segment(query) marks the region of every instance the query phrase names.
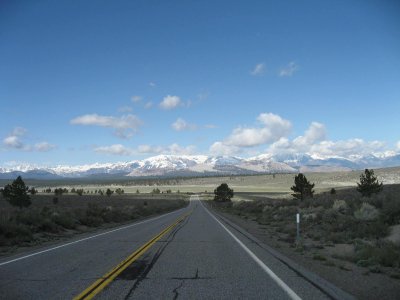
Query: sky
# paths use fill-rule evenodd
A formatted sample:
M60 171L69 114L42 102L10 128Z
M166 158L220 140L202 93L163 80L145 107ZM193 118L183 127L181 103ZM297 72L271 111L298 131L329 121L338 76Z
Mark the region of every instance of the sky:
M43 165L85 164L136 160L160 154L188 154L253 156L263 154L306 153L323 158L400 152L400 1L84 1L0 1L0 166L24 163Z

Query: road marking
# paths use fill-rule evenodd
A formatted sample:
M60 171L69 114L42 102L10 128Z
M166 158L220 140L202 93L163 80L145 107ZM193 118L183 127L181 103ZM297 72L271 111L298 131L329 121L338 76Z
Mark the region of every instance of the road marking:
M167 233L180 223L193 212L191 211L181 216L173 223L166 228L130 255L110 271L96 281L77 296L72 299L77 300L81 300L83 299L88 300L93 298L99 293L117 277L121 273L141 256L149 249L159 240Z
M176 213L181 210L186 208L184 208L179 209L179 210L167 213L160 216L149 219L136 223L122 227L105 232L88 237L64 244L48 249L40 251L27 255L17 258L4 262L0 263L0 267L1 266L21 260L41 254L55 250L61 248L75 244L84 241L98 237L104 235L118 231L132 227L152 221L161 218L170 214Z
M291 299L296 300L301 300L301 298L282 280L269 268L248 248L223 224L207 209L199 199L197 195L198 200L202 206L213 219L220 224L225 231L236 241L263 270L282 288L288 295Z

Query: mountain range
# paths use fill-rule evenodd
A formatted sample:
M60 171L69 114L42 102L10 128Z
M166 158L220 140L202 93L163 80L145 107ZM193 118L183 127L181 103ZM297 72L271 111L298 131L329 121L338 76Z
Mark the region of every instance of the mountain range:
M400 166L400 153L391 153L384 155L355 156L350 158L335 157L321 158L306 154L277 155L265 154L249 158L242 158L234 156L179 155L160 155L141 160L137 160L126 162L96 164L73 166L62 165L53 167L45 167L27 164L15 165L11 167L0 167L0 179L12 179L19 175L25 178L38 179L49 179L99 177L122 176L134 177L155 176L205 176L229 174L234 175L269 173L321 172L346 171L368 168L376 168Z

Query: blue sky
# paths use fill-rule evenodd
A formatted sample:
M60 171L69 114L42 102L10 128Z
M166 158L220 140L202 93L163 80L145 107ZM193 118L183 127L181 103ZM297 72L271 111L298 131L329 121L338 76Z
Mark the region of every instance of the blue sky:
M267 153L309 153L320 157L333 156L349 157L358 154L400 152L400 3L396 1L164 1L1 1L0 8L0 97L2 115L0 119L0 165L23 162L49 165L123 161L143 158L159 154L221 154L249 156Z

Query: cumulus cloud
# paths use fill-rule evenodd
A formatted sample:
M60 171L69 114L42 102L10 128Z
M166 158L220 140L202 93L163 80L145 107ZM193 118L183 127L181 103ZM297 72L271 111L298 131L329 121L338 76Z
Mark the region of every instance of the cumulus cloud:
M236 146L230 145L225 144L224 142L218 141L212 144L209 149L209 152L214 155L235 155L241 152L241 148Z
M24 136L27 132L27 130L25 128L21 127L15 127L12 131L10 135L13 136Z
M132 112L133 108L132 110L132 107L127 106L123 106L123 107L118 108L118 112L125 113Z
M213 129L217 128L217 126L213 124L207 124L203 126L208 129Z
M181 97L168 95L167 96L163 98L162 102L160 104L160 108L167 110L173 109L183 104L182 103L182 102L180 98Z
M41 143L36 143L33 147L34 150L40 152L47 152L51 150L56 148L56 146L47 142L39 142Z
M265 65L264 63L260 63L256 65L255 66L251 72L249 73L254 76L258 76L262 75L265 71Z
M149 109L153 106L153 103L151 101L147 102L144 106L144 108Z
M191 145L185 146L181 146L177 143L173 143L173 144L166 146L143 145L138 146L137 151L138 152L142 154L163 154L182 155L190 155L194 154L196 149L195 146Z
M234 129L230 135L222 141L218 141L211 145L210 152L217 154L217 153L227 155L234 154L240 152L242 148L256 147L261 145L270 144L279 140L279 139L288 135L291 129L291 122L273 113L262 113L257 117L258 127L246 127L240 126Z
M326 139L326 129L324 125L320 123L316 122L312 122L310 126L306 131L304 135L298 137L293 140L294 147L300 150L303 148L307 149L310 145L314 144L319 141L322 141Z
M290 62L288 65L280 69L279 73L278 73L280 77L289 77L293 75L299 68L297 64L294 62Z
M25 136L27 132L28 131L24 128L20 127L15 127L9 135L3 139L3 144L6 148L11 149L13 149L25 151L29 151L46 152L56 148L56 146L44 141L42 142L37 143L33 145L30 145L25 142L26 138Z
M6 147L10 148L21 149L25 146L24 145L20 139L20 137L19 136L11 135L12 136L7 136L7 137L3 139L3 143Z
M143 99L141 98L143 97L136 95L131 97L131 101L135 103L139 102Z
M362 139L357 138L335 141L327 140L326 133L326 129L324 124L316 122L312 122L309 127L302 136L299 136L291 140L285 137L281 138L269 146L266 153L275 154L307 154L322 159L330 157L347 158L353 158L362 155L368 155L385 151L386 145L383 141L365 141Z
M274 142L278 140L282 137L287 135L290 131L291 127L291 123L277 115L270 113L261 113L257 119L261 126L255 127L239 127L235 128L228 138L225 139L224 143L228 145L240 147L250 147L257 146Z
M140 145L136 148L132 148L126 147L120 144L114 144L114 145L98 147L94 148L94 152L105 154L123 156L131 156L141 154L163 154L186 155L190 155L195 153L195 146L191 145L187 146L180 146L179 144L173 143L173 144L166 146L144 145Z
M120 117L108 116L103 116L95 114L88 114L81 116L77 117L71 120L70 123L76 125L83 125L87 126L89 125L96 126L107 127L115 129L115 135L121 138L127 138L132 137L133 134L136 133L142 124L142 122L137 116L130 114L124 115Z
M196 125L192 124L191 124L187 122L183 119L182 118L178 118L175 122L171 124L171 127L175 130L177 131L192 130L196 129Z
M120 144L113 144L115 145L108 146L104 146L95 148L94 151L99 153L124 156L129 156L135 153L134 152L132 149L131 149L124 146Z

